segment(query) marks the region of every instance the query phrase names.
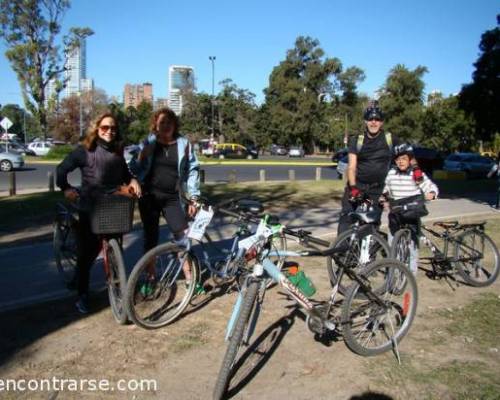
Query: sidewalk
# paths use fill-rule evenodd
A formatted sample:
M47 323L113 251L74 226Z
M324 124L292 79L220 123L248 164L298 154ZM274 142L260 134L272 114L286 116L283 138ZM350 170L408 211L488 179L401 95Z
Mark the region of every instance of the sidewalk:
M52 226L48 225L32 230L9 235L5 235L1 238L0 253L2 279L0 283L0 312L50 300L72 296L68 291L62 288L53 257L51 238ZM313 232L314 236L333 241L336 235L337 225L335 216L339 210L338 204L330 203L320 208L288 210L277 213L282 223L292 228L300 228ZM430 217L423 219L428 223L440 219L484 218L485 220L500 215L487 204L466 199L441 199L429 204ZM136 229L125 236L124 243L126 268L130 271L141 255L142 249L142 231L139 223ZM215 240L221 240L230 236L233 228L230 224L215 228L209 232ZM101 265L95 265L92 271L92 278L96 288L102 287L103 278ZM166 240L167 229L162 228L162 240ZM387 222L387 217L384 213L383 224ZM293 239L289 239L289 246L293 246Z

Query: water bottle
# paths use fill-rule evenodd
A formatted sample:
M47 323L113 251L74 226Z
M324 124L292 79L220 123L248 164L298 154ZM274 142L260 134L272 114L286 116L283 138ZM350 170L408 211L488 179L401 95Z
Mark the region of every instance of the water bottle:
M312 282L299 267L297 263L288 268L287 277L306 297L311 297L315 294L316 290L315 286Z

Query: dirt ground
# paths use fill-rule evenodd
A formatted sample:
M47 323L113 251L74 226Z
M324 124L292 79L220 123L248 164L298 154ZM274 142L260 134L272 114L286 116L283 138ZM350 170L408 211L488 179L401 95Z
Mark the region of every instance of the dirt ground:
M1 399L169 399L210 399L225 349L224 332L237 293L214 289L197 298L195 304L176 322L162 329L148 331L132 325L118 326L113 320L105 293L94 294L91 305L94 312L83 318L74 311L73 302L60 301L0 314L0 381L10 379L108 379L114 391L74 391L0 392ZM259 323L253 338L252 352L244 359L229 395L239 399L433 399L469 398L457 396L455 380L443 379L436 384L431 378L420 379L425 371L439 371L454 365L482 366L485 376L493 375L500 382L500 340L484 349L477 347L477 340L466 332L457 336L447 333L447 314L457 312L485 293L492 293L499 299L500 281L487 288L474 288L463 285L449 285L445 280L431 280L420 270L418 275L419 295L418 313L409 334L400 345L402 366L398 365L396 358L390 353L370 358L364 358L353 353L342 343L342 337L332 341L317 341L305 325L303 316L277 287L268 291ZM319 298L327 298L329 285L323 259L310 258L299 261L318 289ZM118 391L116 387L119 380L155 379L156 390L143 391L137 390ZM465 370L461 384L468 384L468 374ZM492 398L500 398L500 392L494 392Z

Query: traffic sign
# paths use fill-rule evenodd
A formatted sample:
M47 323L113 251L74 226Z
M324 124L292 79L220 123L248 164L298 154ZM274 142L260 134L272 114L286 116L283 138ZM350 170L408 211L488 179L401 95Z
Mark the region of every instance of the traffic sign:
M0 125L6 132L7 132L9 128L13 125L12 121L6 117L5 117L1 120Z

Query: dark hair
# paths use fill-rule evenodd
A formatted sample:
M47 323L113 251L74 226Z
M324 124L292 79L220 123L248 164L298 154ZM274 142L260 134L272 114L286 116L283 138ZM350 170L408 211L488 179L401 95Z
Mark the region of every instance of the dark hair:
M163 115L172 123L174 124L174 132L173 134L176 139L179 135L179 120L177 116L173 110L167 107L158 109L152 116L150 128L152 132L157 133L157 123L160 116Z
M109 111L105 111L93 120L89 127L86 135L82 141L83 146L88 150L93 150L96 146L96 141L98 137L98 132L100 124L104 118L112 118L116 125L116 119L114 115ZM117 129L114 142L119 143L121 139L119 131ZM117 146L118 149L121 146ZM118 126L115 127L118 129Z

